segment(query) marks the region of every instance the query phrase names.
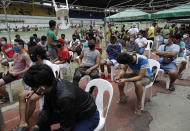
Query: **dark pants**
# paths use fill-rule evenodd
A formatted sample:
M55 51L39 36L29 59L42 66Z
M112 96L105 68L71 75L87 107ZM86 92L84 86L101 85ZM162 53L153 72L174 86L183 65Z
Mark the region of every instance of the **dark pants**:
M85 76L85 71L91 67L79 67L81 68L76 68L73 79L73 83L78 86L78 83L83 76ZM92 79L100 78L99 77L99 70L98 69L94 69L94 71L93 69L89 75L91 78Z
M86 120L83 120L76 122L76 124L74 128L74 131L92 131L98 126L99 120L99 113L100 112L96 111L93 116ZM40 131L51 131L51 127L49 127L53 124L60 123L60 114L59 116L58 112L54 111L56 112L53 112L51 118L49 118L49 120L46 124L40 125L39 124Z

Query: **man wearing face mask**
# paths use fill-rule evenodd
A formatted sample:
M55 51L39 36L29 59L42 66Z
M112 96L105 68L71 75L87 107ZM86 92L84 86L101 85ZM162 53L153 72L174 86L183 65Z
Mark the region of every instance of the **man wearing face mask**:
M72 52L76 52L79 57L80 55L82 50L80 41L78 41L80 40L76 38L78 37L74 34L72 35L73 41L70 42L70 45Z
M15 40L13 48L15 52L13 59L14 59L14 64L12 68L11 68L7 71L0 73L0 87L1 87L6 84L11 82L19 78L29 69L30 61L31 63L29 56L24 50L24 42L21 40Z
M12 44L8 43L7 44L7 39L4 37L2 37L1 40L2 47L1 48L5 58L1 61L1 64L5 66L8 66L9 65L8 62L13 61L14 52Z
M116 60L117 60L118 53L119 55L121 52L121 46L118 44L115 36L111 36L110 40L111 42L112 43L108 45L106 50L107 54L107 58L103 61L102 61L100 66L101 70L101 75L100 77L104 79L105 79L104 66L105 65L107 65L108 75L107 80L110 81L111 77L111 67L112 65L116 67L117 66L119 65Z
M130 38L129 42L126 44L126 49L127 53L132 54L138 53L139 49L139 47L137 43L135 41L135 35L131 35Z
M144 31L140 31L140 34L139 32L138 37L135 41L135 43L137 43L139 47L139 49L138 53L141 55L143 55L146 47L147 45L147 39L145 37L146 32Z
M174 83L175 81L178 77L178 72L176 64L176 58L179 52L180 52L180 48L179 45L174 44L172 40L173 40L173 37L170 35L166 35L164 39L164 45L161 45L157 51L156 50L156 55L160 56L159 57L158 61L160 62L160 68L164 70L166 74L167 73L169 75L170 79L170 84L169 89L170 91L174 91L175 90Z
M19 96L19 108L20 120L18 128L17 127L16 131L25 131L29 129L29 124L28 122L32 115L35 110L36 106L36 102L41 98L43 97L36 94L31 90L30 91L21 93ZM35 46L31 48L30 48L28 52L29 52L30 59L32 60L32 64L31 62L30 67L34 65L38 65L43 64L47 65L53 70L54 70L54 66L48 59L47 61L46 51L40 46ZM42 108L43 107L40 107L40 111ZM56 77L56 74L53 75Z
M67 68L69 66L70 60L70 55L68 50L65 44L63 43L65 43L63 39L61 38L60 37L57 41L58 52L58 56L53 62L54 64L58 64L60 68Z
M188 56L190 56L190 40L188 32L187 34L186 32L183 36L183 41L185 42L186 54Z
M88 75L93 79L98 78L99 78L99 73L98 68L100 64L100 55L99 51L95 49L96 39L95 37L90 37L88 41L88 47L90 48L84 48L80 55L78 63L79 63L79 68L76 69L74 75L73 79L73 83L76 85L78 85L78 83L83 76Z

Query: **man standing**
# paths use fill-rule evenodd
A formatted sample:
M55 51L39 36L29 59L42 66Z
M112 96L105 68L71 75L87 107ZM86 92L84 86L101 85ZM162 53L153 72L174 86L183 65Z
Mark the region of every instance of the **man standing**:
M178 77L178 75L176 63L176 58L179 52L180 52L180 48L179 45L173 44L172 38L174 38L170 35L166 35L164 40L164 44L166 45L161 45L157 51L156 50L156 55L160 56L159 57L158 61L160 62L160 68L164 70L166 74L167 73L169 75L170 79L170 84L169 89L170 91L174 91L175 90L174 85L173 85L175 81Z
M151 27L149 28L148 33L148 40L150 40L154 41L155 31L156 33L156 27L157 23L153 23Z
M137 106L135 110L135 114L140 114L142 105L141 105L143 90L142 86L145 86L149 84L153 79L152 73L149 66L148 60L145 56L141 55L130 55L126 53L121 53L118 57L117 61L121 64L124 64L124 66L122 69L122 70L115 80L118 84L120 94L120 98L119 103L125 103L127 100L127 98L124 92L125 81L126 82L134 82L136 95L137 97ZM128 66L129 66L132 71L132 73L130 73L126 74L126 73Z
M92 96L68 81L56 79L51 69L51 68L46 65L35 65L34 67L33 65L25 75L23 79L26 84L31 87L34 92L39 95L45 95L44 105L42 110L39 115L38 119L35 126L34 125L33 130L38 131L51 131L50 125L57 123L60 123L60 129L58 130L65 131L93 131L97 126L99 122L99 113L97 110L97 108Z
M50 55L50 59L53 60L56 58L57 58L57 45L56 47L57 44L56 39L57 41L58 29L59 25L57 25L57 28L55 32L54 32L56 25L56 21L52 20L50 20L49 23L49 29L47 33L48 43L48 50Z
M131 35L135 35L136 38L136 36L139 31L135 24L133 24L131 29L129 29L128 33Z

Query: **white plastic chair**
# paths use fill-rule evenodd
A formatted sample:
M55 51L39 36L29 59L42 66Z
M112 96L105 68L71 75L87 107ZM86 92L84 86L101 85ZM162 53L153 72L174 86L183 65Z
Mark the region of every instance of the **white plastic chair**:
M6 89L8 93L9 97L9 100L11 104L14 100L13 99L13 93L11 88L11 84L15 82L21 82L23 86L25 91L29 89L28 86L27 87L23 80L21 77L20 79L7 84L6 85ZM9 64L9 68L11 68L14 62L8 62Z
M144 110L144 105L145 99L146 89L148 89L149 87L150 93L150 102L152 99L152 87L157 76L160 69L160 63L157 61L152 59L148 59L150 67L151 72L152 70L153 69L151 68L156 67L156 73L154 77L154 80L150 83L147 85L143 87L143 92L142 101L141 102L142 106L141 110ZM129 82L124 84L126 85L127 87L129 83ZM133 85L132 89L134 87ZM129 90L128 88L127 90Z
M53 70L52 68L54 75L57 77L55 78L59 78L60 72L60 70L59 65L53 64L54 65ZM39 99L40 111L42 110L44 103L44 96Z
M151 54L151 49L150 44L151 42L153 47L153 41L151 40L147 40L147 44L148 42L146 49L145 47L145 51L148 51L148 58L150 58Z
M184 53L184 58L185 58L187 62L186 69L190 68L189 67L189 56L187 56L187 50L185 48Z
M94 131L99 131L103 129L105 131L106 129L106 123L105 125L106 121L107 113L108 113L110 105L112 100L113 92L113 88L111 84L107 81L102 79L94 79L92 80L88 83L85 91L88 92L90 91L90 88L94 86L98 88L98 93L96 99L96 104L99 112L100 118L99 124L98 125ZM103 96L105 91L108 91L109 93L109 101L107 107L104 109L106 109L106 113L104 117L104 113L103 98Z

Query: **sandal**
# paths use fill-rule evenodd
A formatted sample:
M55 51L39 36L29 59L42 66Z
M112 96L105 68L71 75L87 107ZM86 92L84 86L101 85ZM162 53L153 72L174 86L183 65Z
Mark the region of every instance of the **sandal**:
M19 127L18 127L14 130L17 131L28 131L29 127L30 126L21 126Z
M117 103L125 104L127 102L128 96L125 96L121 98Z
M141 115L142 111L141 112L141 107L140 109L136 108L134 114L139 115Z
M170 91L175 91L175 89L174 85L170 85L169 90Z
M178 79L181 80L183 80L182 75L181 73L179 76L178 74Z

